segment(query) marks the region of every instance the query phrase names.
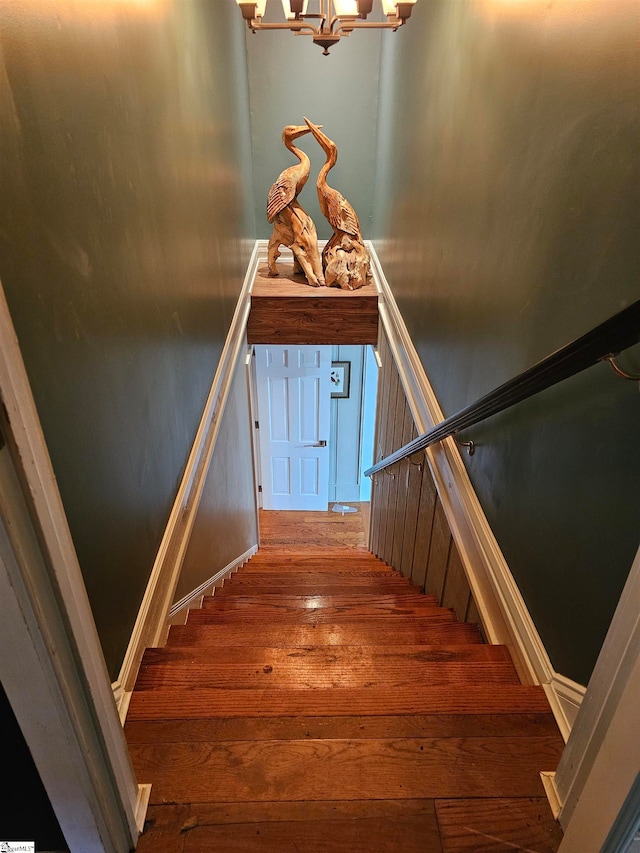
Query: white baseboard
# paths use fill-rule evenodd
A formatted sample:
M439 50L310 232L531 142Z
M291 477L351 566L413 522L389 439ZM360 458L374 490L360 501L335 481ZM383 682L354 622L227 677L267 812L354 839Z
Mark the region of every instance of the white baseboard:
M489 642L508 645L521 680L525 683L543 685L562 734L566 741L586 688L555 672L542 641L473 488L455 441L449 438L428 449L426 455L452 534L464 566L472 593ZM444 420L444 415L405 325L373 246L369 243L374 281L380 293L379 306L381 323L386 334L417 429L422 433Z
M561 804L555 782L555 772L541 772L540 775L541 779L554 819L557 820L561 810Z
M143 832L145 820L150 798L152 786L151 784L138 784L138 793L135 816L137 828L141 834Z
M219 425L242 348L250 306L250 292L259 261L259 245L255 243L237 305L206 403L202 417L151 573L116 684L120 700L119 711L125 702L124 694L131 692L145 648L160 645L165 634L167 618L172 602L190 535L195 519L207 472L219 430Z

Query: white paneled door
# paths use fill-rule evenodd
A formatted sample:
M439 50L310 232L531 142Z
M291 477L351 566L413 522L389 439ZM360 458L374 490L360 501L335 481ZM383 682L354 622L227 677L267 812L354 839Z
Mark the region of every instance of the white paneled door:
M330 376L331 360L331 346L281 346L261 345L255 347L263 508L275 510L327 510L328 504L330 404L331 390Z

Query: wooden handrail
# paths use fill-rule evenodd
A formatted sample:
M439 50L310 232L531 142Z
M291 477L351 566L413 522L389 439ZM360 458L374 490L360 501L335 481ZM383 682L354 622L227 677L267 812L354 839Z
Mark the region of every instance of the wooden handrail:
M440 441L482 421L612 356L640 342L640 299L609 319L485 395L420 436L379 461L365 472L365 476L370 476Z

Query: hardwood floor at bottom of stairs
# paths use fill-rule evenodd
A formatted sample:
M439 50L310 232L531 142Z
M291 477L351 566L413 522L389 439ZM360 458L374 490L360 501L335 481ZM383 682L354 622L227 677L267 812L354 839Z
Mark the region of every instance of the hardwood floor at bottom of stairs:
M259 851L263 853L435 853L556 853L561 840L561 831L552 817L545 798L512 798L442 799L404 800L299 802L196 803L189 805L150 806L145 833L140 840L136 853L228 853L232 851Z
M190 807L171 805L150 807L148 825L136 853L226 853L230 851L264 851L271 853L324 853L330 851L349 853L378 853L395 851L405 853L444 853L440 841L434 800L410 801L347 802L245 803L196 803Z
M545 853L557 850L563 835L556 821L549 820L549 805L546 798L494 798L489 799L470 799L440 800L436 802L436 812L446 853L488 853L492 851L522 850L534 853Z

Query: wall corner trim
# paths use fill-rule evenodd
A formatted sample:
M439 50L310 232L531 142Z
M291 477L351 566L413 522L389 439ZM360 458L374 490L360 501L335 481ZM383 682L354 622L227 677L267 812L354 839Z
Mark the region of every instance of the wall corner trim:
M0 283L0 394L3 404L0 419L7 446L0 449L0 596L3 601L1 675L4 687L70 849L92 851L128 850L135 846L142 805L86 591L9 310Z
M589 682L589 687L567 744L556 770L555 782L561 806L559 821L565 833L560 850L618 850L612 840L637 829L638 768L640 764L640 741L636 736L640 689L640 553L639 547ZM626 808L632 802L631 812Z
M257 240L254 245L235 310L195 438L160 545L116 683L127 693L132 691L145 648L161 644L165 634L167 618L172 602L206 477L235 370L242 352L250 306L250 294L260 258L259 245Z
M524 683L543 685L562 735L566 742L586 688L555 672L542 641L474 490L454 439L450 438L426 450L426 456L470 585L489 642L508 645L519 674ZM417 429L422 432L443 421L445 417L409 334L373 245L369 243L374 281L380 293L379 307L380 317Z

